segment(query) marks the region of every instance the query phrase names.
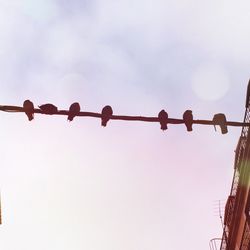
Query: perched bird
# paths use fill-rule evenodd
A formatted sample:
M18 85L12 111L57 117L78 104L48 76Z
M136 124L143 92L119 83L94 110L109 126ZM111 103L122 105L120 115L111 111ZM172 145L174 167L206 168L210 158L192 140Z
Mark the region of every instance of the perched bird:
M30 121L34 119L34 107L33 103L29 100L25 100L23 103L23 105L24 111L27 116L29 120Z
M193 118L192 111L190 110L186 110L183 114L183 119L187 129L187 131L192 131Z
M102 109L102 114L101 112L102 118L102 120L101 125L105 127L106 127L107 123L112 115L113 113L112 107L108 105L106 106Z
M56 106L52 104L45 104L38 106L44 114L48 114L50 115L54 114L58 112L58 110Z
M227 124L227 122L225 114L221 113L217 113L219 114L215 114L213 118L213 122L215 130L216 132L216 125L219 125L221 129L222 134L226 134L228 131L227 126L226 122Z
M74 117L79 114L80 110L80 104L78 102L74 102L76 103L71 104L70 109L69 107L68 121L73 121Z
M168 129L167 125L168 121L168 114L165 110L161 110L158 115L158 117L161 127L162 130L164 130Z

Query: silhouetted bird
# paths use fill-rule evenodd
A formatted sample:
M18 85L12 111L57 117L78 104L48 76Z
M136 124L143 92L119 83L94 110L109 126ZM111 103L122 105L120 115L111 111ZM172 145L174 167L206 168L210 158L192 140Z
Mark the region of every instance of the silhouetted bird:
M183 114L183 119L187 129L187 131L192 131L193 118L192 111L190 110L186 110Z
M80 106L78 102L76 102L72 104L71 105L69 109L68 120L71 121L73 120L75 116L79 114L80 110Z
M217 113L219 114L215 114L213 118L213 122L215 129L216 132L216 125L219 125L221 129L222 134L226 134L228 131L227 126L226 122L227 123L226 117L225 114L221 113Z
M34 107L33 103L29 100L25 100L23 103L23 106L25 113L27 116L29 120L30 121L34 119Z
M105 127L107 124L107 123L112 115L113 113L112 107L108 105L106 106L102 109L102 114L101 112L102 116L102 120L101 125Z
M165 110L161 110L158 115L158 117L161 127L162 130L164 130L168 129L167 125L168 121L168 114Z
M50 114L50 115L54 114L58 112L58 110L56 106L52 104L45 104L38 106L44 114Z

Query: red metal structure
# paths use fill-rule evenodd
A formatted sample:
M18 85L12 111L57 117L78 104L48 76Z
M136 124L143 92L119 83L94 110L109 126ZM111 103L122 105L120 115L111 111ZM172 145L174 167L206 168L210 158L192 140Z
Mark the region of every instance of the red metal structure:
M243 126L241 134L235 151L234 174L230 193L225 207L223 236L222 237L220 249L223 250L250 250L250 182L250 133L248 126ZM246 108L244 120L245 124L250 122L250 81L248 85L246 100Z

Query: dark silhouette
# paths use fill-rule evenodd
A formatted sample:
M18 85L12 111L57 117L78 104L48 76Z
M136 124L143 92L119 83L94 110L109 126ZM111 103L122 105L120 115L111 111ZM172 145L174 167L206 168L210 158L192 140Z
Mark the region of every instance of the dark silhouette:
M50 115L54 114L58 112L58 110L56 106L52 104L45 104L38 106L44 114L48 114Z
M102 109L102 113L101 114L102 120L101 125L105 127L106 127L107 123L110 119L113 114L113 111L111 106L108 105L106 106Z
M190 110L186 110L183 114L183 119L187 129L187 131L190 131L188 132L192 131L193 118L192 111Z
M69 107L68 121L73 121L74 117L77 116L80 112L80 104L78 102L74 102L76 103L71 104L70 109Z
M228 131L227 126L227 122L225 114L221 113L217 113L219 114L215 114L213 118L213 122L215 129L216 132L216 125L219 125L221 129L222 134L226 134Z
M29 121L33 120L34 118L34 107L33 103L29 100L25 100L23 103L23 107L24 111L27 116Z
M163 131L168 129L167 125L168 121L168 114L165 110L161 110L158 115L159 123L160 121L161 128Z
M92 117L102 119L102 126L106 126L107 122L112 119L113 120L134 121L151 122L155 122L159 123L160 122L163 127L163 129L167 129L167 124L172 124L176 125L185 123L185 118L181 119L177 118L166 118L166 113L164 116L164 109L156 116L151 117L147 116L144 116L114 115L111 107L106 105L101 113L92 112L86 111L82 111L75 115L81 117ZM222 129L224 134L227 133L227 126L242 127L250 127L250 122L227 121L224 114L221 114L225 117L222 119L222 115L216 114L213 120L193 120L192 124L209 125L214 125L212 126L219 125ZM34 107L33 113L41 114L60 115L64 115L69 116L69 110L58 110L57 107L52 104L45 104L40 106L39 105L40 109ZM9 105L0 105L0 111L9 112L13 113L16 112L26 112L24 107ZM166 124L163 123L164 119Z
M246 98L245 108L247 108L249 104L250 98L250 80L249 80L247 89Z

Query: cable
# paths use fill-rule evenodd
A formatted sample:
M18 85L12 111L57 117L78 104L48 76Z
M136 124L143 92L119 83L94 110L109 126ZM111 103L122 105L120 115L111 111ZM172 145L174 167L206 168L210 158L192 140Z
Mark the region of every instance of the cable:
M227 121L225 115L220 113L221 114L215 114L213 120L194 120L192 115L188 118L186 118L185 114L188 111L192 113L192 111L190 110L185 111L183 115L183 119L169 118L167 113L163 110L159 113L157 117L138 116L118 115L114 115L111 107L106 105L103 109L102 113L91 112L83 111L74 112L74 116L83 117L91 117L104 119L105 116L107 120L117 120L132 121L155 122L161 123L164 122L167 124L184 124L188 127L188 123L194 124L220 126L223 134L227 133L227 126L241 127L245 126L246 127L250 127L250 123L230 121ZM71 110L58 110L57 107L52 104L46 104L39 106L41 108L32 108L32 110L27 110L27 107L14 106L10 105L0 105L0 111L9 112L24 112L28 115L27 113L29 112L33 114L35 113L39 114L54 115L65 115L69 116L71 114ZM105 114L104 111L108 106L110 109L109 114ZM165 117L162 117L162 112L165 112ZM192 131L193 130L189 128L188 131ZM32 116L29 120L33 120ZM165 129L161 128L164 130L168 128L167 127ZM30 102L32 105L34 103ZM77 102L73 104L78 104Z

